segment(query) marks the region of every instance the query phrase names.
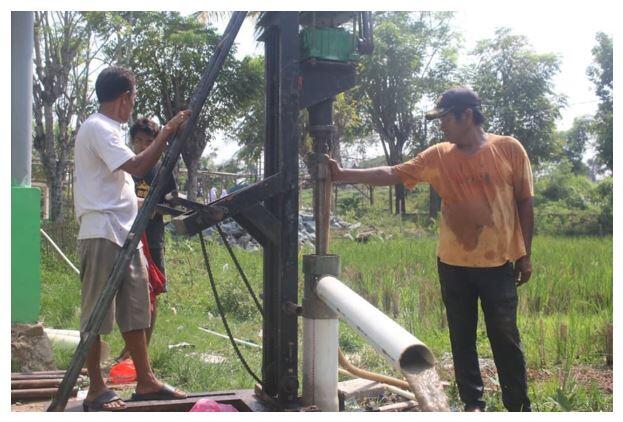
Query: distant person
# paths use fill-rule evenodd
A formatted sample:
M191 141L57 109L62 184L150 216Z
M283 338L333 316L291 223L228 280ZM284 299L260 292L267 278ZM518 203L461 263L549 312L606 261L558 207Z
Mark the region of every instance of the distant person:
M223 188L222 187L220 198L222 198L228 195L227 189Z
M212 187L210 190L209 197L209 202L213 202L217 200L217 191L216 187Z
M166 141L190 115L190 111L182 111L167 123L149 146L136 156L125 144L121 125L128 121L134 108L137 93L134 73L122 67L113 66L105 69L98 75L95 86L100 109L82 123L76 137L75 147L74 200L76 215L80 225L78 236L81 284L81 307L80 330L84 334L88 322L137 214L138 204L131 175L142 177L155 165L164 149ZM148 278L145 259L139 247L133 256L119 290L105 318L86 360L90 384L83 405L85 411L115 410L126 406L115 392L106 387L100 371L100 335L111 333L115 317L126 346L133 359L137 374L136 392L132 397L137 400L149 400L185 398L186 394L158 380L153 372L149 361L145 331L150 325Z
M156 212L150 219L146 229L147 245L143 245L143 248L149 248L151 258L162 274L166 277L165 264L164 222L162 213ZM132 147L135 153L139 154L149 147L160 132L158 124L147 118L141 118L136 120L130 129L130 138ZM143 177L133 176L135 191L140 206L148 194L157 173L157 166L153 166ZM150 285L151 317L150 327L146 329L146 340L149 345L156 322L157 312L157 302L156 297L160 292ZM158 201L160 203L165 203L165 195L177 191L177 184L171 173L166 180L164 189ZM129 358L129 351L125 347L116 360L120 361ZM166 278L162 291L167 292Z
M373 185L394 185L403 182L409 189L422 182L430 183L442 197L442 212L437 253L438 269L442 295L446 309L457 385L466 411L484 411L483 386L477 355L476 338L479 298L483 310L488 335L498 373L504 406L510 411L530 411L531 407L527 392L526 365L516 321L517 311L517 286L527 282L531 275L531 246L533 230L533 186L531 166L527 154L520 142L511 137L486 133L483 129L484 118L480 109L481 102L477 94L469 88L461 87L445 91L438 99L435 108L426 115L427 120L439 119L446 141L432 146L403 164L365 169L342 169L336 161L330 160L332 180Z

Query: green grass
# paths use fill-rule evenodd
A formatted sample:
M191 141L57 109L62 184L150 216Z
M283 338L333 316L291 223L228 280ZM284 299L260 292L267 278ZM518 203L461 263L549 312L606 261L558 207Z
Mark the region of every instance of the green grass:
M580 364L598 369L604 366L604 328L612 319L612 238L578 238L536 236L533 247L533 278L520 289L518 321L530 371L548 373L552 376L529 380L530 395L536 411L612 411L612 394L599 389L596 384L576 381L572 370ZM342 268L341 279L357 292L385 312L426 343L438 357L450 351L446 320L438 284L435 255L436 239L409 221L402 222L380 210L369 210L362 218L365 227L373 226L380 235L363 244L336 237L329 252L341 255ZM154 371L166 381L189 391L205 391L252 387L255 383L239 363L227 340L201 332L199 326L224 333L209 286L197 239L174 239L167 233L167 269L170 291L160 297L158 322L150 350ZM42 318L48 327L77 329L79 324L79 280L53 252L46 251L42 256ZM214 272L231 327L236 337L260 344L261 320L224 247L213 241L209 247ZM386 362L350 328L341 323L340 344L346 353L358 355L363 366L372 370L396 375ZM262 283L262 256L260 251L246 252L236 248L236 253L256 293L260 294ZM250 365L259 376L261 372L261 350L240 345ZM482 316L478 330L480 356L491 358ZM121 335L116 331L105 337L114 356L122 348ZM491 410L503 410L499 392L487 392L487 401ZM228 360L223 364L203 363L197 355L202 353L224 356ZM72 354L55 348L55 359L60 367L66 367ZM192 343L194 348L169 350L168 345L182 342ZM459 407L455 385L450 387L450 401ZM78 263L75 254L70 254L73 262ZM196 356L185 356L194 351Z

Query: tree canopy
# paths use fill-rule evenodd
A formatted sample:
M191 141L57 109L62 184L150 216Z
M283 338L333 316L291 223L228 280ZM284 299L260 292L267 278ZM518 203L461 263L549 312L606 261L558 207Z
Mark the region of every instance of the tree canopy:
M154 116L164 123L174 116L178 111L187 107L190 99L220 38L213 28L205 26L192 16L186 17L176 12L124 12L111 21L98 15L102 33L112 28L118 33L117 40L107 51L108 60L112 63L121 57L129 68L133 70L137 78L137 97L135 115ZM252 92L261 84L260 77L248 59L241 61L235 59L232 51L226 60L212 91L212 95L207 99L195 130L184 146L182 156L188 170L188 196L193 200L196 196L196 172L202 152L216 131L229 129L241 109L246 108L253 97ZM106 11L106 15L115 13Z
M600 161L607 166L609 170L613 171L613 77L613 49L612 38L601 32L596 35L597 44L592 50L594 61L592 65L587 69L587 74L595 86L595 90L597 95L600 99L598 110L595 116L593 130L596 135L596 147Z
M378 134L383 147L388 165L398 164L404 160L403 153L405 147L410 143L416 143L421 151L425 146L423 113L420 106L422 100L434 98L451 84L456 66L458 34L452 30L451 21L453 14L449 12L377 12L374 16L374 50L372 54L364 57L361 61L359 95L360 106L374 131ZM404 197L403 188L400 184L396 189L396 210L404 212Z
M85 117L88 106L88 85L90 66L95 54L92 49L91 28L80 13L74 12L34 12L34 64L33 87L33 110L34 122L33 145L39 156L50 192L50 220L63 219L63 183L69 162L73 154L74 136L79 125Z
M336 97L333 107L336 133L330 154L339 161L343 146L355 146L362 150L372 142L380 140L386 165L394 165L443 138L437 124L427 125L422 115L443 90L460 85L470 85L482 96L486 131L514 136L525 146L539 176L560 175L548 187L549 193L556 194L558 180L565 180L569 173L581 178L602 172L604 167L612 170L613 57L611 36L597 33L592 62L586 72L600 100L596 115L576 117L570 130L559 132L554 127L567 100L554 90L554 80L560 69L560 60L556 55L535 53L525 37L500 27L491 39L481 40L472 53L473 65L457 68L461 37L454 29L453 12L375 12L374 17L374 52L359 59L357 87ZM34 145L51 191L53 219L59 215L64 181L73 150L73 137L81 122L97 105L92 99L93 77L100 68L114 64L129 67L137 76L137 100L133 118L146 115L163 123L185 108L221 36L208 24L213 12L200 12L185 16L175 12L35 12L35 69L33 89ZM194 131L184 148L182 156L188 170L188 197L196 198L196 176L204 150L216 132L224 133L241 146L236 158L249 168L258 167L265 139L264 80L264 61L262 57L235 58L233 52L228 57ZM302 111L298 122L301 132L300 155L304 162L310 148L306 112ZM396 185L396 212L404 212L404 186ZM598 154L585 165L587 146L594 146ZM600 199L612 181L600 184ZM246 167L232 160L227 168L240 169ZM213 167L214 163L205 158L204 164ZM545 196L546 201L560 201Z
M563 145L562 147L564 155L572 165L572 172L576 174L586 174L588 170L587 166L583 162L584 153L591 137L592 119L588 116L583 116L574 119L571 129L563 133Z
M476 64L470 67L469 80L482 99L484 113L487 119L485 124L488 131L515 137L523 144L534 164L550 159L555 148L555 122L560 116L560 110L565 104L565 98L554 92L553 78L559 71L559 60L554 54L538 54L533 51L524 36L512 34L509 28L501 28L496 30L494 38L480 41L472 54L476 57Z

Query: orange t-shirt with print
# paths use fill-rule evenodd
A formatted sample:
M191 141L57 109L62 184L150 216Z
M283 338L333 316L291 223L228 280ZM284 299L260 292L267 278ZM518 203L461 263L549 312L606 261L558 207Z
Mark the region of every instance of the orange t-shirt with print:
M493 267L502 265L507 261L514 261L526 254L525 246L518 215L517 203L534 196L531 166L526 152L521 143L512 137L487 134L487 142L480 150L472 154L465 153L451 143L443 142L430 147L411 160L393 167L409 190L420 182L431 183L442 199L441 220L437 253L442 262L452 265L470 267Z

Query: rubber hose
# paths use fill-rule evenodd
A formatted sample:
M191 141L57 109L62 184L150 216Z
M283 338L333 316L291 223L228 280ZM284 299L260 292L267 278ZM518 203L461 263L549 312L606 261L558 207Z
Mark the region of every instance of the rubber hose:
M373 373L357 367L350 363L346 358L340 349L338 349L339 359L339 363L341 367L353 375L361 378L379 382L391 385L411 391L411 388L407 382L399 379L381 374Z

